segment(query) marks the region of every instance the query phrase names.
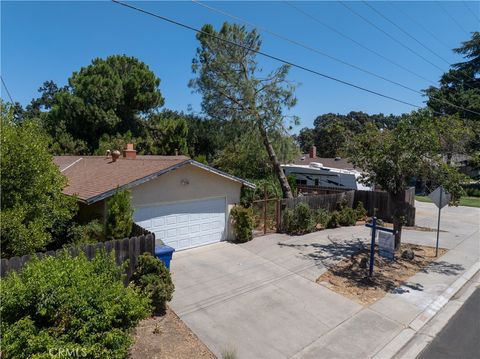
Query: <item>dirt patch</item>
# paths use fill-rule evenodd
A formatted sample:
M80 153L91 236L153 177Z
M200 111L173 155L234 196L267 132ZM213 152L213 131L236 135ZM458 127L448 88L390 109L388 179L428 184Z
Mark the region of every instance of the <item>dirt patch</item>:
M369 249L362 250L353 254L348 258L339 261L317 279L318 283L363 305L368 305L383 297L387 293L392 291L396 288L405 283L409 278L435 260L435 248L431 247L409 244L402 244L401 252L408 249L412 249L415 255L414 260L404 259L399 254L393 262L389 260L379 256L377 250L375 254L374 269L372 278L368 278ZM443 255L447 250L439 247L439 256Z
M135 330L134 337L134 344L131 348L129 358L134 359L142 359L146 358L153 359L182 359L199 358L204 359L217 358L211 352L172 310L168 308L165 315L151 317L141 321Z

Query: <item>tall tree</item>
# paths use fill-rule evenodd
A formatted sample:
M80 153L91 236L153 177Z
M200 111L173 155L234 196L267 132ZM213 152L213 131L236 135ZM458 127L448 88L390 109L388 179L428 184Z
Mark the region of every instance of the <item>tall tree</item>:
M475 135L467 148L471 154L480 152L480 115L474 113L470 111L480 113L480 32L473 32L471 39L462 43L462 46L453 50L454 52L463 56L465 61L453 64L449 70L441 76L438 87L432 86L425 90L428 99L427 103L428 107L441 114L448 115L456 115L464 121L464 125L472 128ZM467 108L469 111L462 110Z
M403 220L405 213L405 191L412 179L420 177L437 185L442 185L453 195L453 203L457 202L463 192L460 185L462 177L456 170L445 163L441 152L442 140L442 135L436 122L428 111L422 110L400 120L394 129L380 129L373 124L368 124L365 131L354 137L349 149L349 160L358 168L363 170L362 180L369 185L378 185L390 194L394 204L393 223L397 232L395 244L397 249L400 245ZM444 130L458 132L458 122L441 122L442 126L449 126Z
M400 117L392 115L376 114L371 115L361 112L352 111L345 115L341 114L328 113L318 116L314 121L314 127L311 129L306 128L301 130L297 138L304 153L308 153L309 148L314 144L317 148L317 153L319 157L329 157L344 156L349 139L355 135L362 132L367 124L371 123L375 124L378 128L386 129L395 127Z
M187 141L188 130L187 121L182 116L176 116L174 112L168 111L159 114L155 114L149 117L147 121L144 122L145 129L143 137L139 142L139 148L144 152L150 154L163 155L188 154Z
M52 108L45 120L45 126L53 136L58 135L54 132L59 127L64 129L74 139L84 141L92 153L97 147L99 134L114 135L131 131L134 136L141 131L142 121L147 115L164 104L164 100L159 90L160 81L146 64L135 58L122 55L114 55L103 59L98 58L93 60L91 64L72 74L68 81L69 86L57 92L53 86L46 91L48 101L42 102L50 104ZM50 102L50 92L54 92L53 98Z
M293 196L287 179L282 170L270 137L273 131L285 131L285 125L286 117L283 110L292 108L296 103L294 92L295 86L287 80L289 66L282 66L263 77L256 58L256 51L260 50L261 42L256 30L248 31L244 27L234 24L224 23L219 32L215 31L212 25L204 25L201 32L196 35L200 43L192 65L192 71L199 76L190 81L190 86L202 95L202 107L204 112L214 119L225 120L235 123L237 129L241 131L245 128L255 128L261 138L275 173L280 182L284 198L289 198Z
M66 226L76 212L76 199L62 194L62 189L67 184L66 179L60 172L48 151L49 139L35 120L26 120L18 124L13 122L11 109L1 103L1 146L2 150L1 163L1 210L0 214L1 228L1 256L6 256L30 254L43 249L53 240L53 234L61 228Z

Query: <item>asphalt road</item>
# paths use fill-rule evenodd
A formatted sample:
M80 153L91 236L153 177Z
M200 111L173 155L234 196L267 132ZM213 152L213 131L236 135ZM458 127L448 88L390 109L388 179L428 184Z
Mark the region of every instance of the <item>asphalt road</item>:
M445 358L464 359L475 359L480 358L480 289L477 288L473 294L468 299L465 303L435 338L429 346L422 352L418 358L423 359L441 359Z

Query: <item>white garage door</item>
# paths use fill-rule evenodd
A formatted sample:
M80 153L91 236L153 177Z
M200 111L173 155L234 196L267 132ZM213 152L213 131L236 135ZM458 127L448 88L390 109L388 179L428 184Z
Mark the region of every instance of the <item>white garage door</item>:
M225 224L226 208L226 202L225 198L215 198L202 200L150 206L137 208L134 213L134 221L142 227L154 233L157 239L161 239L166 244L178 250L190 248L220 241L225 238L226 222Z

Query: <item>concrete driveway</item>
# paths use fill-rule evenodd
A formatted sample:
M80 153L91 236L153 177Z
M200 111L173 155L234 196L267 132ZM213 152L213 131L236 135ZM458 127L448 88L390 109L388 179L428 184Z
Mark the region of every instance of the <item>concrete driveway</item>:
M461 207L445 209L440 245L451 250L436 263L442 267L416 274L411 280L422 284L421 292L404 289L400 294L389 294L369 307L364 307L314 282L326 270L324 265L341 259L369 241L369 230L360 226L321 231L302 236L293 237L277 234L257 238L250 242L239 245L224 242L176 253L172 262L172 273L176 288L171 306L180 317L219 358L224 350L234 349L238 358L368 358L378 352L389 342L442 291L459 275L478 259L478 222L480 210ZM433 227L436 220L436 208L430 204L417 203L417 225ZM405 242L434 245L435 232L406 230L402 237Z
M171 267L176 288L171 307L218 357L226 349L234 349L239 358L285 358L292 357L313 342L362 310L361 306L315 283L315 279L325 270L322 261L337 260L343 250L333 244L325 233L330 231L323 231L313 235L292 238L281 235L270 235L242 245L237 245L225 242L176 253Z

